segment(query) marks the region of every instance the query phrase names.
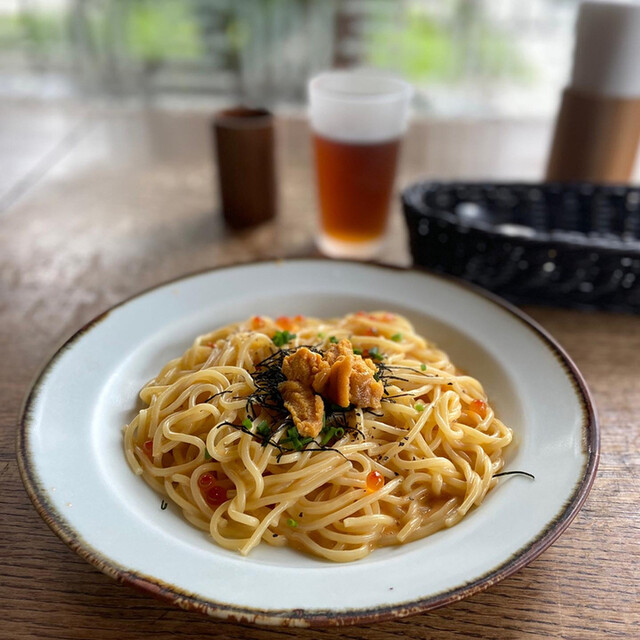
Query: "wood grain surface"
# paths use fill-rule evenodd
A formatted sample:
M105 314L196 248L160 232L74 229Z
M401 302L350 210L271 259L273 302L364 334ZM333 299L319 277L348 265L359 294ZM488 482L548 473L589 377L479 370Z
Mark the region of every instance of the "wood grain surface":
M37 515L22 487L15 458L15 437L21 403L37 370L60 341L106 308L149 286L205 267L276 256L312 253L315 206L307 127L294 119L282 120L278 126L281 210L276 222L237 235L226 231L217 212L207 115L192 113L166 113L140 109L91 111L72 106L59 108L4 104L0 115L11 130L0 129L0 167L6 167L0 185L0 639L52 638L101 639L198 637L274 639L291 637L384 640L395 638L640 638L640 321L638 317L537 308L525 309L563 344L583 372L596 400L602 428L602 451L599 475L585 507L564 535L538 559L517 574L477 596L431 613L371 626L312 630L258 628L221 622L166 606L114 582L70 552ZM412 127L404 147L400 184L422 176L448 178L540 178L550 132L542 123L429 123ZM390 242L382 260L396 264L409 264L402 221L395 207Z

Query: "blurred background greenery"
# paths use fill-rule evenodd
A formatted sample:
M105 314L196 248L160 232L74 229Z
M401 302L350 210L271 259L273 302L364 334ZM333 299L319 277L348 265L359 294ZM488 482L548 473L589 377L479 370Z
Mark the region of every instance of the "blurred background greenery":
M306 80L310 74L327 67L372 66L400 72L418 88L417 110L438 115L476 117L513 116L551 117L568 73L572 29L579 0L297 0L0 0L0 95L51 98L82 97L92 99L144 100L192 105L239 101L270 106L298 108L304 104Z

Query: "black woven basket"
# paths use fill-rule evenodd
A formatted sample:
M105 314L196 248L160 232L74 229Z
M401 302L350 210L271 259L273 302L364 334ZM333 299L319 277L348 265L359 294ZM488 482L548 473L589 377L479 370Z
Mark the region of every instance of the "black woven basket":
M437 183L431 182L414 185L403 191L402 198L414 264L461 277L520 304L539 304L593 308L640 313L640 188L586 184L515 184Z

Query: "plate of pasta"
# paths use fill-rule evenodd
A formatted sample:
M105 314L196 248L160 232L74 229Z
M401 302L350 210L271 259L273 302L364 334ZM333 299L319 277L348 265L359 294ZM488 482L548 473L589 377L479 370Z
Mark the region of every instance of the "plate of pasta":
M68 340L45 366L26 400L18 436L18 460L27 492L45 521L72 549L108 575L176 605L226 619L272 625L345 625L400 617L444 605L480 591L526 565L557 538L580 510L596 474L600 438L592 401L579 371L559 345L523 313L493 296L455 280L415 270L346 262L311 259L256 263L198 273L144 292L107 311Z

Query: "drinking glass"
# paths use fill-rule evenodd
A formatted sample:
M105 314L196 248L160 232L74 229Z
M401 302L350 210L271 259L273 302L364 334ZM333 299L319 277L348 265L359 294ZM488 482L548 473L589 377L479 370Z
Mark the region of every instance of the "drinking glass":
M319 249L329 256L365 259L374 257L382 247L387 226L401 138L407 127L411 85L398 78L385 72L357 71L327 71L309 81L309 109L314 147L317 187L320 209Z

